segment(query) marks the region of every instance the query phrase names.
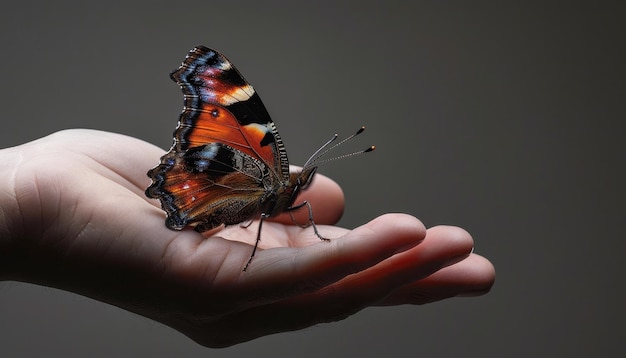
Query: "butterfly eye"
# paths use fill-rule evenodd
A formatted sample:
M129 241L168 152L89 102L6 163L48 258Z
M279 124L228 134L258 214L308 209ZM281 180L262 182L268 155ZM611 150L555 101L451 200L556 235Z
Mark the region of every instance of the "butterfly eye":
M317 170L317 167L311 167L313 168L306 169L301 172L298 176L298 178L297 183L300 190L302 190L306 189L310 185L315 174Z

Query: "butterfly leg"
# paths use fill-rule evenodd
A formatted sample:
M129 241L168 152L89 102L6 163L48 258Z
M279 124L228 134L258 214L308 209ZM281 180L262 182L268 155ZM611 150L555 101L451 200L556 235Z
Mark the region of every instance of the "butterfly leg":
M299 226L303 228L310 226L312 226L315 234L320 240L327 241L331 241L328 239L323 237L319 232L313 218L312 208L311 204L307 201L303 201L303 202L296 206L291 207L287 208L289 212L293 222ZM309 216L307 224L299 224L295 219L292 212L301 208L306 205L307 207Z
M243 269L244 273L247 269L251 263L253 258L254 257L259 243L261 238L261 231L264 220L269 217L269 214L262 213L260 217L259 223L256 240L251 254L248 261L247 262Z

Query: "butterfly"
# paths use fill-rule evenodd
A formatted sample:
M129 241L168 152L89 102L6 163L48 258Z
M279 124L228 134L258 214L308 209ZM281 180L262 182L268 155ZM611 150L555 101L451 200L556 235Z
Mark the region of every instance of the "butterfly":
M261 228L264 220L284 212L290 212L307 206L309 213L308 224L312 226L316 236L323 240L327 240L320 235L313 219L311 204L305 201L294 205L297 195L310 185L322 157L331 149L362 132L364 127L335 145L329 146L337 138L336 134L310 157L298 173L290 173L286 150L274 123L256 91L225 56L216 51L203 46L197 46L189 52L181 66L169 75L180 86L184 95L184 106L174 133L174 142L170 150L160 158L160 164L147 172L153 183L145 191L146 197L158 199L167 215L165 222L167 229L178 230L190 226L200 233L223 225L248 224L260 218L255 244L250 257L243 270L247 269L253 258L261 238ZM373 150L372 146L363 151L342 156L363 153Z

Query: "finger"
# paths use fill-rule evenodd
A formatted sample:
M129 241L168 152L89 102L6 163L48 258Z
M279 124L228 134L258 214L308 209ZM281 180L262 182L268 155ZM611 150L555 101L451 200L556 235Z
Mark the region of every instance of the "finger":
M459 227L442 225L433 227L428 229L424 243L418 247L413 248L413 250L402 255L397 255L387 260L371 270L367 272L362 273L360 279L365 280L376 280L378 276L385 276L392 273L397 277L407 283L427 276L443 267L450 265L466 258L473 250L474 240L467 231Z
M316 291L351 274L365 270L378 264L399 252L408 250L421 243L427 233L423 224L415 218L405 214L387 214L375 219L337 239L295 249L291 248L279 248L260 251L255 258L251 271L241 277L249 285L256 286L255 282L262 284L267 292L280 293L277 298L289 297L293 295Z
M301 295L295 298L237 313L234 321L246 325L246 321L250 320L250 326L254 320L267 320L271 323L263 329L273 333L299 329L320 323L341 320L368 306L381 302L387 296L406 284L429 276L442 268L462 260L472 251L473 242L470 235L462 229L451 227L438 227L429 230L421 244L401 252L386 260L361 272L356 273L312 293ZM401 218L394 217L384 223L396 222ZM268 334L265 330L262 335Z
M473 248L473 241L469 233L460 228L448 226L438 226L428 230L422 243L410 249L399 253L366 270L349 276L310 295L307 300L315 300L320 307L331 305L338 308L337 317L342 318L341 312L355 312L363 308L379 302L384 298L399 288L427 277L443 268L463 260L469 256ZM329 314L328 319L333 321L332 312L326 310Z
M396 290L390 295L384 298L378 305L385 306L407 304L423 304L437 301L452 297L464 296L466 297L482 295L487 293L491 288L495 279L495 269L491 263L483 257L472 253L468 258L450 266L446 267L423 279L413 283L404 286Z

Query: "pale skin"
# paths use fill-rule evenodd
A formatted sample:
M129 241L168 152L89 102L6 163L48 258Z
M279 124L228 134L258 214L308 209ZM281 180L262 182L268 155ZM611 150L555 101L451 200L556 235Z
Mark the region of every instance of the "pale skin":
M118 306L175 328L200 344L212 347L229 346L266 335L305 328L319 323L341 320L369 306L412 304L417 305L457 296L475 296L487 293L495 280L495 269L489 261L473 252L473 239L464 229L451 226L439 226L426 229L418 219L405 214L386 214L352 230L333 226L342 214L344 203L341 188L330 179L318 174L311 186L298 200L309 200L320 232L332 241L320 241L311 229L295 226L288 214L264 222L259 249L247 272L242 272L255 240L257 222L247 228L232 226L202 235L192 230L170 231L164 225L164 214L158 201L144 197L144 190L151 183L145 174L164 153L162 149L137 139L112 133L89 130L66 130L20 146L0 150L0 279L28 282L63 289ZM295 216L304 223L308 214L303 210Z

